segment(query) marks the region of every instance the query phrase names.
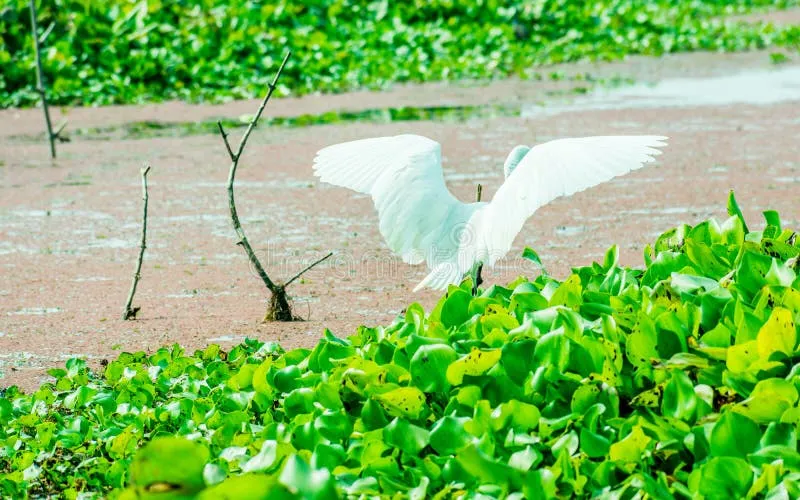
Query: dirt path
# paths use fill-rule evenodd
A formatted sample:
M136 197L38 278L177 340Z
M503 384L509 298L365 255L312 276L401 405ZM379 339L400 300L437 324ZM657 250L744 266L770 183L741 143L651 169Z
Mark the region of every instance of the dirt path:
M214 341L228 346L247 336L279 341L286 347L313 344L325 326L344 337L360 325L386 324L412 300L432 308L437 293L411 294L411 288L425 275L424 268L407 266L389 254L378 233L374 210L368 198L315 182L310 166L315 152L324 145L369 136L415 132L442 142L448 186L463 200L472 200L476 183L483 183L490 198L502 180L501 163L512 146L558 137L603 134L666 134L672 139L659 165L542 208L526 225L505 265L485 275L490 283L506 281L521 273L534 274L534 268L514 258L526 244L537 249L550 271L564 277L570 267L601 259L607 246L619 242L623 263L641 266L641 248L660 232L680 222L694 223L710 216L723 217L727 190L733 187L753 226L759 226L762 209L778 209L788 225L800 226L797 199L800 175L800 89L797 99L764 104L650 107L580 111L580 99L568 106L544 106L553 113L531 112L521 117L439 122L328 125L303 128L260 128L252 137L238 177L237 196L242 223L275 278L284 279L330 249L337 255L292 286L297 311L311 321L289 324L260 324L266 294L233 239L224 188L228 162L218 135L110 141L77 140L59 146L59 160L50 162L45 144L9 139L41 130L40 110L0 111L0 378L0 386L18 384L31 389L45 377L44 370L78 354L97 361L123 350L149 350L177 341L192 350ZM403 87L387 92L277 100L267 113L293 115L337 109L359 109L406 105L552 102L565 96L545 95L543 83L511 81L484 86L439 86ZM597 75L625 75L649 82L677 76L716 76L771 67L766 53L731 55L700 54L676 56L661 61L642 59L591 68ZM252 112L254 103L234 103L226 107L167 104L152 106L69 110L70 127L77 128L145 120L197 120ZM136 303L142 307L139 321L120 321L137 250L141 209L139 169L145 160L151 162L149 244ZM586 67L570 66L564 73L586 71Z

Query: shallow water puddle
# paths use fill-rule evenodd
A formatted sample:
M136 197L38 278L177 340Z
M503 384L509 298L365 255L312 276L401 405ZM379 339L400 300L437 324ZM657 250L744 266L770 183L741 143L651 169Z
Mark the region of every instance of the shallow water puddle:
M743 72L738 74L705 78L681 78L667 79L655 84L636 84L631 86L611 89L600 89L584 97L577 98L559 105L548 104L528 106L522 113L522 117L529 117L558 114L565 111L585 110L637 109L646 108L707 106L721 106L737 104L765 105L800 100L800 65L776 69Z
M57 313L61 311L61 309L57 307L33 307L31 308L25 308L19 309L15 311L8 312L7 315L41 315Z

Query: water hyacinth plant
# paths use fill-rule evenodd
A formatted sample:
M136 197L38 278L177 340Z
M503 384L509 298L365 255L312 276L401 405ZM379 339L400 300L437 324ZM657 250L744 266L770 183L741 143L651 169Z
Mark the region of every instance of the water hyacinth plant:
M522 1L420 0L399 3L385 0L290 1L228 0L195 0L188 2L169 2L161 0L52 0L36 2L40 28L50 34L42 62L51 104L92 104L139 103L170 99L220 102L238 98L260 97L271 77L266 70L279 63L278 46L297 54L286 67L278 93L340 92L360 88L383 88L394 83L538 76L536 66L582 60L616 60L630 54L658 55L689 51L742 51L770 47L796 49L800 44L800 27L728 20L730 15L799 5L797 0L609 0L582 2L563 0ZM0 9L0 107L31 106L40 98L35 90L34 59L27 0L7 0Z

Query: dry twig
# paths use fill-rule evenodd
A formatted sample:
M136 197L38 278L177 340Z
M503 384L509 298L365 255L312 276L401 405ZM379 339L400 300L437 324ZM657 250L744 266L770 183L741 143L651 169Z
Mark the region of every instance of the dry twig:
M129 294L122 317L123 320L135 319L140 307L132 308L132 304L138 283L141 277L141 270L146 244L147 218L148 201L147 176L151 167L147 164L141 171L142 184L143 206L142 233L140 248L135 270Z

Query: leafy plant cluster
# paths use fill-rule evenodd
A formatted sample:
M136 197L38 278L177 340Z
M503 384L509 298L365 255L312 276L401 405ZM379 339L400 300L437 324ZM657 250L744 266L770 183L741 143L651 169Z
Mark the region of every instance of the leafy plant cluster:
M153 353L123 353L96 375L79 358L49 372L56 379L28 395L11 386L0 396L0 496L35 497L62 491L67 499L91 492L126 498L316 498L394 496L413 498L544 498L599 495L631 499L639 490L654 498L800 498L798 321L800 317L799 243L795 231L783 228L778 213L768 211L763 231L749 231L731 194L728 220L680 226L662 234L645 252L644 270L619 266L616 247L609 249L602 263L577 268L562 282L544 272L532 281L521 277L505 287L494 285L473 298L469 281L448 291L428 315L414 303L390 327L361 328L346 340L327 331L314 348L285 351L277 344L248 340L227 352L214 345L190 355L177 345Z
M800 28L724 21L720 16L766 7L777 8L798 5L798 0L604 0L598 1L550 0L501 2L496 0L415 0L401 3L387 0L318 0L299 2L284 0L107 0L38 0L39 25L43 31L53 27L43 44L45 77L50 84L50 101L57 104L96 104L131 103L167 99L218 101L262 95L270 77L264 69L274 66L286 47L296 54L284 72L280 93L338 92L358 88L381 88L392 83L468 79L492 79L516 75L529 78L537 65L585 59L613 60L629 54L659 54L692 50L737 51L774 46L796 48L800 45ZM0 107L27 106L38 101L34 89L34 61L27 0L7 0L0 9Z

